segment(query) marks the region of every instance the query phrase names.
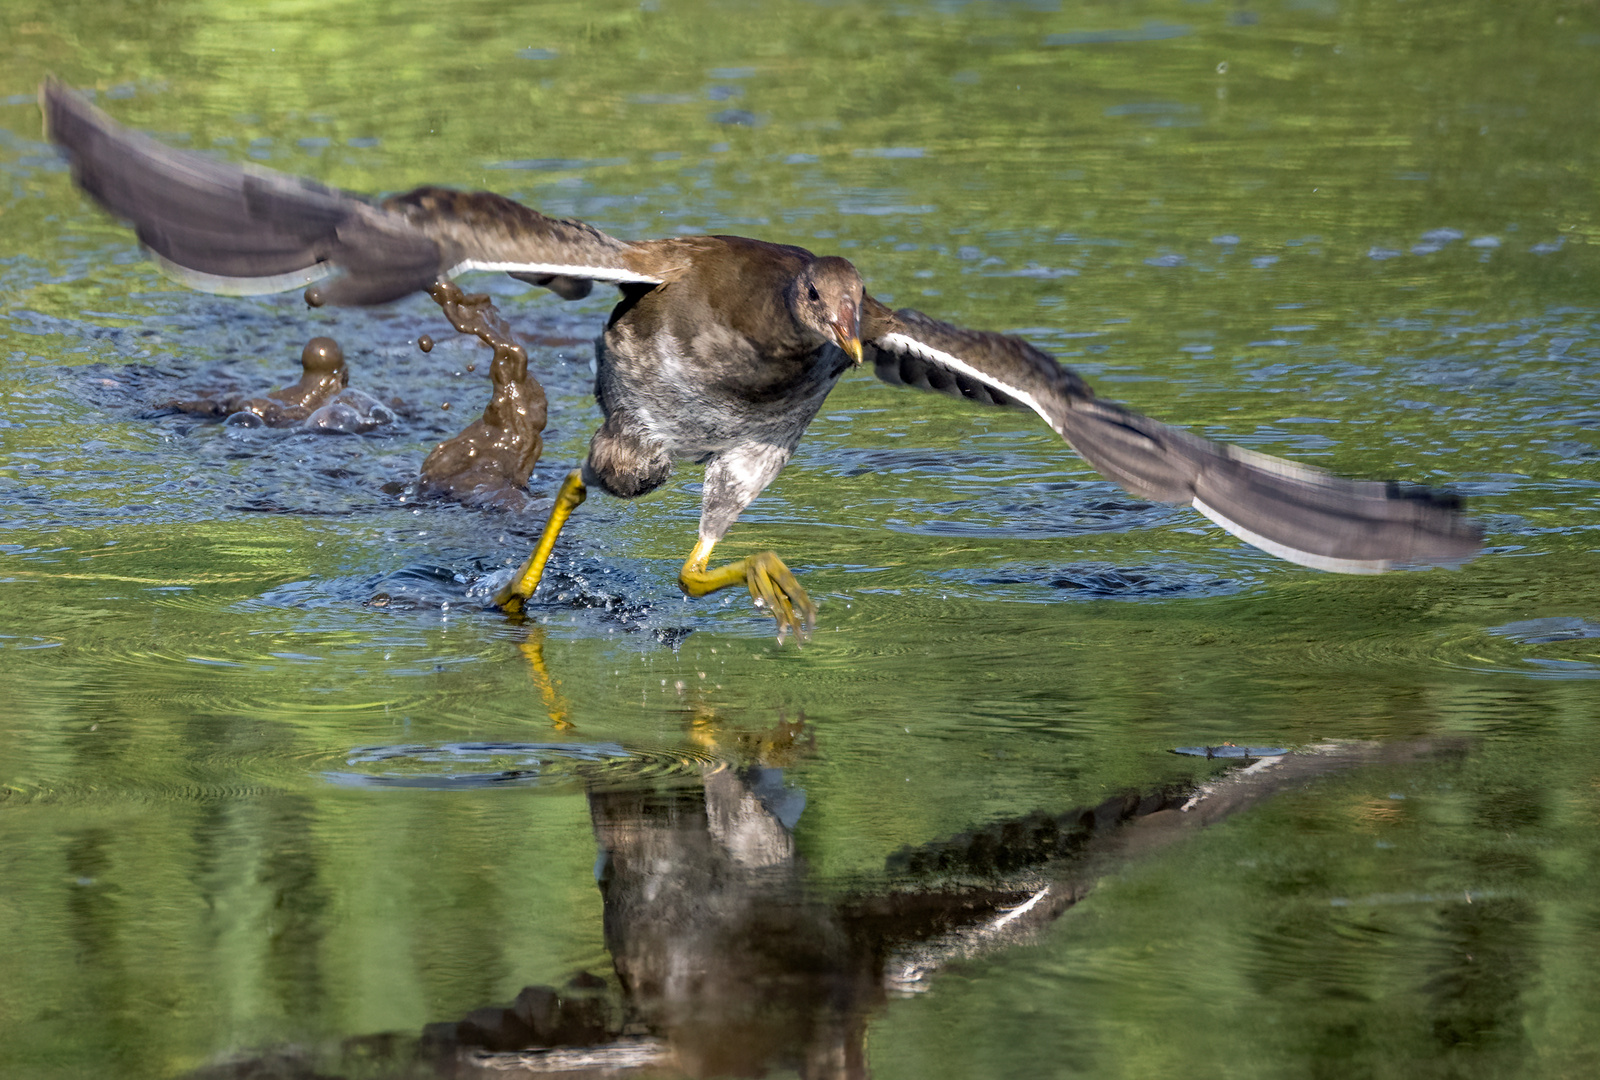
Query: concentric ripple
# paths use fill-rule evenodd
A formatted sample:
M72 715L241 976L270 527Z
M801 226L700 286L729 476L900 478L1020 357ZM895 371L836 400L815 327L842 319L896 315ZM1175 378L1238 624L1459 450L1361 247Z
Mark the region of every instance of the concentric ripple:
M341 787L452 790L506 787L629 786L662 784L676 780L695 781L724 763L718 758L689 749L631 748L619 743L499 742L453 742L437 744L408 744L356 747L347 754L343 769L326 770L321 774L328 783Z
M1517 621L1488 628L1485 633L1492 636L1484 647L1469 652L1467 666L1480 670L1514 673L1540 679L1600 679L1600 623L1578 617L1546 617Z

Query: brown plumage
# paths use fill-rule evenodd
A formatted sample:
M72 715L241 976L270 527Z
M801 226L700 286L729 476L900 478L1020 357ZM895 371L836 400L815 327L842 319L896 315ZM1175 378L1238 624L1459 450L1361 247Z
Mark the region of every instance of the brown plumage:
M1022 406L1036 412L1098 470L1138 496L1191 505L1230 532L1283 558L1336 572L1372 573L1402 564L1456 562L1477 553L1482 537L1453 496L1396 484L1350 481L1286 461L1205 440L1097 398L1081 377L1015 336L961 329L912 310L892 311L867 295L855 268L844 259L742 237L708 236L625 242L581 222L553 219L496 194L425 188L378 202L266 170L220 164L123 130L80 97L51 82L41 92L50 137L65 149L79 184L113 213L126 219L169 274L210 291L272 291L317 282L307 298L338 305L392 300L469 269L499 270L569 295L583 295L594 281L614 283L623 293L597 345L596 395L604 416L583 469L568 476L538 549L498 599L516 610L535 588L557 531L591 484L622 498L644 494L663 483L677 460L706 465L699 541L680 572L680 585L694 596L740 582L779 619L780 634L810 625L816 609L780 559L767 551L712 571L709 553L739 514L781 470L833 384L855 362L870 358L879 377L988 404Z

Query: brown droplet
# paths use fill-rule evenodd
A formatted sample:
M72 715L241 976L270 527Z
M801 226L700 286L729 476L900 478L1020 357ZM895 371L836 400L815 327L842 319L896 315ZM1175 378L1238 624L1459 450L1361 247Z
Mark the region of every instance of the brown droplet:
M425 353L431 352L434 342L430 335L423 334L418 339L418 345L421 351Z
M301 355L302 373L298 381L260 397L226 402L222 411L231 414L252 414L268 427L284 427L300 423L349 386L349 373L341 347L333 338L319 336L311 339L303 347ZM246 423L248 418L242 417L237 423Z
M451 406L449 402L441 403L441 409L448 411Z
M312 285L305 290L304 297L304 301L309 307L316 308L322 307L326 302L325 292L320 285Z
M475 364L467 364L466 367L466 371L470 373L475 372L476 368Z
M309 340L303 349L301 360L304 370L311 372L335 372L343 366L344 357L341 348L334 339L320 336Z

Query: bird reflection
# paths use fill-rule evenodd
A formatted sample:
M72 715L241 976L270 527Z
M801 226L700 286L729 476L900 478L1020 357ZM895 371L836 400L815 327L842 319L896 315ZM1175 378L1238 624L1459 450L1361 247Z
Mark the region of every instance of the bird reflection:
M781 770L758 766L712 771L697 791L591 791L589 801L600 854L605 936L624 995L638 1020L665 1042L677 1067L689 1076L758 1075L772 1067L797 1068L803 1076L865 1076L864 1018L883 996L876 945L838 907L811 897L806 889L791 830L804 809L804 794L786 785Z
M769 727L742 726L699 702L685 716L688 735L715 763L689 775L620 778L614 769L595 768L584 784L598 854L595 875L603 906L603 933L614 971L608 976L579 971L564 986L526 986L509 1005L485 1005L459 1018L429 1025L417 1041L348 1040L340 1064L371 1075L760 1076L781 1069L811 1080L852 1080L869 1076L866 1038L869 1022L893 995L921 991L949 963L1023 942L1089 892L1098 877L1312 776L1366 764L1412 760L1456 748L1451 743L1345 744L1263 761L1205 783L1118 794L1093 807L1037 811L903 850L888 860L883 875L853 891L817 889L794 839L810 803L795 774L815 748L805 717L779 717ZM196 1078L333 1076L329 1062L277 1055L209 1067ZM533 626L520 646L552 724L571 730L567 707L545 661L542 634ZM1214 766L1230 771L1250 759L1238 758Z
M608 1007L593 1004L601 981L590 975L565 989L528 988L512 1008L479 1010L465 1020L430 1028L430 1046L441 1062L474 1061L486 1068L599 1075L757 1076L788 1069L805 1078L866 1078L868 1021L894 993L919 991L947 963L1026 940L1086 894L1108 865L1147 854L1307 777L1353 766L1436 753L1441 744L1352 745L1292 756L1214 784L1120 794L1100 804L1010 819L904 851L889 860L885 881L854 894L824 895L812 887L794 839L808 800L788 769L809 754L813 739L802 718L761 730L740 730L703 706L691 710L690 731L721 755L744 750L743 763L712 767L690 785L592 785L586 793L597 844L605 939L617 978ZM538 1022L528 1007L530 999L546 1011Z
M866 1023L898 983L905 951L1000 918L1013 922L1012 908L1038 891L1036 883L1005 882L954 888L949 868L960 861L943 852L938 885L863 896L825 897L809 887L806 862L797 852L794 834L808 803L790 768L809 755L815 743L803 717L752 730L728 723L702 704L686 717L691 739L727 763L709 767L690 783L616 784L608 776L591 783L586 793L598 850L596 876L603 903L604 938L614 967L615 984L584 974L567 987L528 987L511 1006L478 1009L462 1020L430 1026L424 1043L439 1062L495 1059L494 1068L603 1070L607 1076L641 1070L699 1077L762 1075L776 1067L814 1078L866 1077ZM570 723L544 662L541 637L535 632L521 645L554 723Z

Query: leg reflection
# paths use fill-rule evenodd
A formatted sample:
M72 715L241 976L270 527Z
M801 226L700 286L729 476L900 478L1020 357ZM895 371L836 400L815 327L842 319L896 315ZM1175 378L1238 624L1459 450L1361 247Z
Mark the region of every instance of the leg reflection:
M557 684L550 674L544 655L546 636L543 626L529 625L524 639L519 644L519 649L529 664L534 682L540 693L546 713L554 728L560 731L572 731L576 726L568 719L569 706L557 689Z

